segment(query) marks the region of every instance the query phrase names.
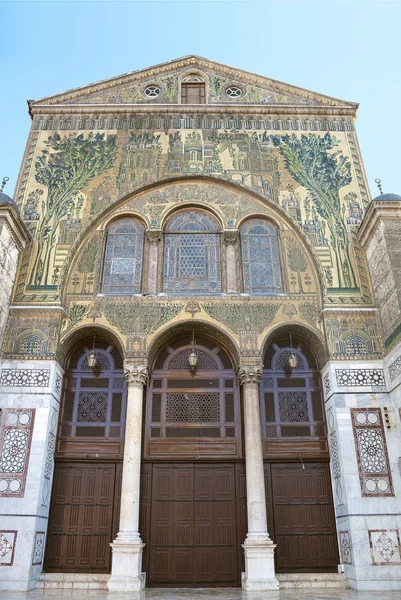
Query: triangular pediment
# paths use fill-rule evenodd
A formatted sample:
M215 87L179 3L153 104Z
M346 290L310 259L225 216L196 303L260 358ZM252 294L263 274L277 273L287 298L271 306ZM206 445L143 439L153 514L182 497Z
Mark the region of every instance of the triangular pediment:
M206 105L251 105L340 107L357 108L357 104L330 97L264 77L196 56L188 56L89 85L31 102L29 106L42 105L101 105L134 104L149 105L180 104L180 89L181 83L191 77L205 82ZM153 86L153 94L149 94L149 90Z

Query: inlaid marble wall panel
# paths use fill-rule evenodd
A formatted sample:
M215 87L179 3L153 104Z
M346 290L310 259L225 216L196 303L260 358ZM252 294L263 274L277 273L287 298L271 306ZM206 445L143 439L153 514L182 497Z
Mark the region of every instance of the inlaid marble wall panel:
M380 409L370 408L361 408L359 409L351 409L351 414L361 489L362 496L394 496L391 471L389 462L384 428Z
M24 497L26 478L28 469L30 453L32 433L35 419L35 409L4 409L3 414L3 420L0 435L0 496L19 497Z

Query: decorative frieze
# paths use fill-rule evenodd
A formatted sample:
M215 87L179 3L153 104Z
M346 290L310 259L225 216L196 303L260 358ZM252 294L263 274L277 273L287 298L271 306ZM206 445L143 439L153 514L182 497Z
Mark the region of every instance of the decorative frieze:
M359 409L351 409L351 415L357 458L359 474L362 496L394 496L392 483L392 479L387 450L384 428L380 409L370 408L363 408Z
M368 530L373 565L401 565L401 549L399 531L398 529L392 529L388 530Z
M46 387L49 385L50 375L50 369L2 369L0 379L0 386L17 387Z
M335 369L337 384L340 387L349 387L372 386L385 386L384 369Z
M0 437L0 496L7 497L23 497L29 461L31 441L35 415L35 409L5 409Z
M15 548L16 544L17 534L17 530L2 530L0 533L0 566L13 566Z

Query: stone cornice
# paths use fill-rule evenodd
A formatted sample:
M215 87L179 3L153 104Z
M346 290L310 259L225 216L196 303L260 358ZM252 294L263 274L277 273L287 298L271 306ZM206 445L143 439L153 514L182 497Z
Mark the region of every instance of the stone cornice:
M30 110L38 104L57 104L65 102L70 102L78 98L97 93L123 85L140 82L156 76L169 75L171 72L187 68L192 69L196 68L216 71L230 78L237 79L256 85L265 86L278 93L294 95L304 99L308 102L317 102L323 105L350 106L356 112L359 104L344 101L291 85L213 61L195 55L191 55L143 69L105 80L34 101L28 103Z
M19 250L23 250L31 239L31 237L16 209L11 204L0 206L0 222L4 222L11 235L14 242Z
M218 104L189 105L175 104L160 104L156 105L138 104L78 104L74 105L60 104L55 105L43 104L35 104L30 107L30 117L37 115L74 115L125 114L153 114L221 114L272 115L270 114L281 115L340 116L356 117L356 108L351 106L318 106L312 105L308 106L292 105L246 105Z
M388 200L384 201L377 200L373 200L370 204L361 224L358 233L359 242L363 248L368 244L381 221L387 221L392 220L399 221L401 226L401 201L392 201Z

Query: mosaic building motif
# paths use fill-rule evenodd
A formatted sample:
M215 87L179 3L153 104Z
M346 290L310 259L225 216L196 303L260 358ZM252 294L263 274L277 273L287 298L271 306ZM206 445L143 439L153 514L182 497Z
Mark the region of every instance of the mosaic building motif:
M361 314L356 311L352 314L328 314L325 320L325 326L328 344L331 357L337 359L376 359L382 357L382 348L379 325L376 314L372 312L371 315Z
M0 496L24 497L24 493L29 461L32 434L35 416L35 409L5 409L3 418L2 427L0 431Z
M391 471L389 463L384 428L380 409L360 408L362 409L351 409L351 414L355 445L357 456L358 466L362 496L394 496L392 481Z
M401 548L399 530L397 529L393 529L391 530L369 530L369 538L371 550L372 562L375 565L387 565L391 564L396 565L401 565Z

